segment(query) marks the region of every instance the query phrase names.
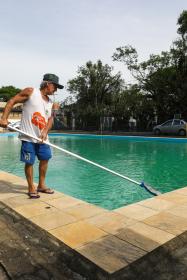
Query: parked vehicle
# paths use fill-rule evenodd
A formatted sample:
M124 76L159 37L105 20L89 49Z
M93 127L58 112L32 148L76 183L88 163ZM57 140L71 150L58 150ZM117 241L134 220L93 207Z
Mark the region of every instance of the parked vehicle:
M153 130L153 131L155 135L166 134L174 134L182 136L185 136L186 134L186 122L184 120L176 119L172 119L154 127Z

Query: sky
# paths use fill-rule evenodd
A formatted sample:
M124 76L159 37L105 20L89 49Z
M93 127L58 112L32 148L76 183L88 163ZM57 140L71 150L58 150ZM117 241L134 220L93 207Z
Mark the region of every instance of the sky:
M135 47L139 55L140 61L148 59L150 54L158 54L162 51L168 51L173 41L178 37L177 30L177 20L182 11L187 9L187 0L181 0L85 0L0 0L0 87L5 86L12 85L21 89L28 87L38 87L45 73L53 73L59 76L61 84L65 86L63 90L58 92L57 99L62 101L68 96L67 87L68 80L75 78L77 74L78 67L85 65L90 60L95 63L99 58L104 64L106 63L114 67L113 73L121 72L123 77L127 83L132 82L132 77L128 71L122 63L112 61L112 56L117 47L128 45Z

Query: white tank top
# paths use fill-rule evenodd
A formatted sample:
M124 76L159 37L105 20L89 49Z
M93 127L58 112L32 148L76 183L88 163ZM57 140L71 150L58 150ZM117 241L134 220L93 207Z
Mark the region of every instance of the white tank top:
M40 137L42 131L46 125L50 116L51 116L51 112L53 103L49 98L49 101L45 101L42 97L40 90L35 88L34 90L33 88L33 92L27 101L23 104L23 108L21 122L21 130L30 134L37 137ZM30 142L37 142L36 140L20 134L19 138L22 140Z

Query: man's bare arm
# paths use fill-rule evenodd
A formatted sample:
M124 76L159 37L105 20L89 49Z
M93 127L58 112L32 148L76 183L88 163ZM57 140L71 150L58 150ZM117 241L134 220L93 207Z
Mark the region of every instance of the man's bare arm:
M7 127L8 123L8 121L7 120L13 106L18 103L23 103L27 100L28 100L33 91L33 88L26 88L20 92L8 101L4 109L4 111L0 121L0 126L5 127Z
M47 138L48 133L50 129L51 129L53 125L54 119L56 113L59 109L60 108L60 104L58 103L53 103L52 109L52 113L48 120L46 127L43 129L40 137L43 140L41 141L45 141Z
M51 129L53 124L54 118L53 116L50 116L47 123L45 127L42 131L40 137L42 140L43 141L45 141L47 138L48 133L50 129Z

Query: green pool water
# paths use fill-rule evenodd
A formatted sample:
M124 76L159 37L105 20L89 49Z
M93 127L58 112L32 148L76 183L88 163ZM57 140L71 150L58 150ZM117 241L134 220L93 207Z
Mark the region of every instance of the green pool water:
M145 138L121 137L102 137L66 135L50 136L50 142L97 163L140 182L143 181L163 193L179 188L183 187L187 185L187 173L186 169L187 163L187 141L163 140L157 140ZM108 209L113 209L148 198L152 196L144 189L119 177L117 177L109 173L73 157L65 155L61 151L53 149L53 158L50 160L47 177L47 185L72 196ZM0 138L0 169L24 177L23 169L24 165L19 160L20 142L16 136L12 137L5 136ZM37 183L38 177L37 162L36 162L34 179Z

